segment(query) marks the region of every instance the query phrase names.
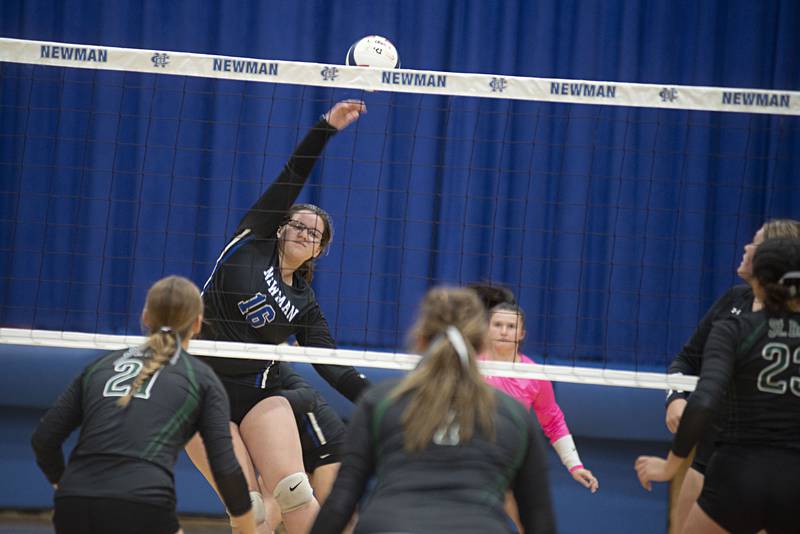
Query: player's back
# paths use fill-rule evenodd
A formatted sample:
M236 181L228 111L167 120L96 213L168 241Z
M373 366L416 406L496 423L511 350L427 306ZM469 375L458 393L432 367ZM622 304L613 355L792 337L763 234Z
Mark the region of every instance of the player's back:
M170 360L146 381L124 409L117 405L117 400L128 392L131 383L143 366L144 353L137 347L108 354L86 369L81 378L80 401L81 426L79 439L60 482L57 496L87 496L110 497L123 495L132 500L164 504L174 503L173 466L186 441L194 434L202 400L207 388L217 381L210 369L184 351Z
M495 420L495 439L489 439L478 434L468 442L460 442L457 431L436 432L433 443L420 452L409 453L404 448L403 413L408 405L408 396L388 402L385 398L392 381L378 386L366 395L385 399L377 402L373 424L375 438L377 483L367 505L362 508L357 532L377 532L389 525L396 531L423 532L506 532L508 523L503 508L505 491L515 476L515 470L528 450L530 420L522 406L498 391Z
M736 332L736 345L734 373L728 392L727 413L727 423L720 441L724 443L747 444L789 448L800 451L800 313L777 315L762 311L737 317L723 326Z

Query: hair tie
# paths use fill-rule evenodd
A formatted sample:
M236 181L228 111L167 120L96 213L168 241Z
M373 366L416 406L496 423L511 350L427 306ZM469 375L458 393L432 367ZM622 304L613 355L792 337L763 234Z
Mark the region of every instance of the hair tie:
M786 287L787 287L789 294L791 298L796 298L798 295L798 288L797 281L800 280L800 271L788 271L779 279L778 283ZM793 283L785 283L788 281L795 282Z
M469 353L463 336L457 328L451 325L448 325L445 332L449 341L456 351L462 364L467 369L469 365Z
M169 335L173 333L175 338L176 344L176 349L174 354L170 359L171 363L175 363L179 357L182 347L182 342L180 334L168 326L161 326L158 332Z

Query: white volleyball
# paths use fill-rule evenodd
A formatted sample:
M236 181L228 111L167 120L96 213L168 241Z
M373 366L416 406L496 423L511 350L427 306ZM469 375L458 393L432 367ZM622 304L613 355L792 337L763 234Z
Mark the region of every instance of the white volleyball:
M399 55L395 46L385 37L375 35L371 35L363 38L354 43L349 49L346 56L346 64L352 66L362 66L388 69L389 68L397 68L400 64Z

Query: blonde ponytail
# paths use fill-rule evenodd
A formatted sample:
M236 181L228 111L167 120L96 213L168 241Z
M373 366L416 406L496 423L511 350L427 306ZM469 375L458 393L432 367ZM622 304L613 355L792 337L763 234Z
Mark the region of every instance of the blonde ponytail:
M486 336L487 324L484 307L472 290L439 288L429 291L422 304L418 320L411 333L414 345L426 347L424 357L417 369L411 372L390 394L391 399L410 394L411 398L403 416L405 449L410 452L422 450L441 435L449 433L449 440L468 441L478 432L490 439L494 439L494 420L495 397L490 387L485 383L476 363L476 356L483 347Z
M131 400L141 387L174 356L178 355L181 348L181 340L191 335L191 329L198 316L202 314L202 301L198 288L186 278L175 276L170 276L155 283L148 292L145 307L145 311L150 332L145 348L145 357L142 368L134 379L127 394L118 399L117 404L122 407L128 406Z

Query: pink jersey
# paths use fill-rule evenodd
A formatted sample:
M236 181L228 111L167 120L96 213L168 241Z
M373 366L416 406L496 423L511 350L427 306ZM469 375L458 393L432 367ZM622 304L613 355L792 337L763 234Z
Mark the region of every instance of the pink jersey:
M546 380L524 379L506 377L484 376L485 380L494 387L504 392L518 401L528 409L532 407L544 432L552 443L565 436L570 434L562 411L556 402L551 382ZM518 354L519 361L525 363L535 363L522 354ZM490 359L481 354L480 359L485 360Z

